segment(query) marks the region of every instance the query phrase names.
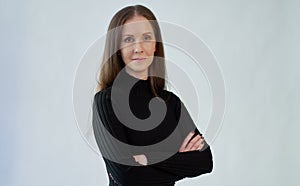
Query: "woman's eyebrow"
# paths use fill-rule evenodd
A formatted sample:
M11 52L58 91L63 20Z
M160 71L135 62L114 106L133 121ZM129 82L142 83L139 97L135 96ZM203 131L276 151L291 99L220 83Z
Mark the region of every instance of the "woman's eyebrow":
M133 36L135 35L129 34L122 34L122 36Z
M121 35L124 37L125 36L135 36L132 34L125 34L127 33ZM143 35L148 34L154 34L151 32L147 32L143 33Z
M143 33L143 35L148 34L154 34L151 32L147 32Z

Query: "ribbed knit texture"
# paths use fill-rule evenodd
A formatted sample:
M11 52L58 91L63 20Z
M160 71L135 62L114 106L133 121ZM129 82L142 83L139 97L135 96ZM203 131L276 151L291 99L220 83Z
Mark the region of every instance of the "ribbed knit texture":
M110 87L95 94L93 109L93 125L95 138L101 152L106 155L128 163L135 166L124 165L111 161L107 156L103 156L106 166L107 172L110 178L110 185L137 186L167 186L174 185L175 182L186 177L194 177L212 171L212 154L208 145L204 151L194 151L181 153L176 152L171 156L163 161L152 164L152 161L155 162L156 154L167 152L173 148L179 149L180 145L169 144L173 147L168 150L168 147L150 152L139 151L129 148L124 148L114 145L110 139L106 137L104 130L106 130L114 137L127 144L137 146L143 146L152 145L162 141L174 132L180 118L184 125L176 135L175 144L181 144L191 129L195 129L196 134L200 134L186 109L177 96L171 92L164 90L158 93L159 97L166 102L167 111L165 116L161 123L155 128L147 131L141 131L132 129L124 125L117 116L122 115L122 110L113 110L112 104L118 104L115 100L111 100L111 94L112 88ZM121 82L114 90L121 91L127 86L127 82L137 82L132 88L129 95L129 104L132 112L138 119L147 119L151 114L149 108L149 102L154 96L150 90L150 80L140 80L126 73L120 74ZM145 166L141 166L134 161L133 155L145 154L148 160L149 165Z

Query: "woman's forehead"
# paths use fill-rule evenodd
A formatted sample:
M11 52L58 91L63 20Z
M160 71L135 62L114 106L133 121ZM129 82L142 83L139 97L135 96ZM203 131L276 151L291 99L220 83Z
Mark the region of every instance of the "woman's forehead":
M122 27L122 34L124 35L129 34L127 35L132 35L137 34L149 32L153 33L153 29L151 24L149 23L151 22L144 17L142 16L136 16L126 21L124 25Z

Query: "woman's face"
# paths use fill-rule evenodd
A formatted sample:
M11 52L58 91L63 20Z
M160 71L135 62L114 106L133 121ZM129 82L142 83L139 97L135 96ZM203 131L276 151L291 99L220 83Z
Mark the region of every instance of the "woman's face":
M126 66L125 70L131 75L137 78L142 79L147 79L148 73L148 68L151 64L153 60L155 51L156 41L153 29L149 21L145 17L141 16L134 16L134 17L126 21L124 25L123 24L121 39L120 50L122 58Z

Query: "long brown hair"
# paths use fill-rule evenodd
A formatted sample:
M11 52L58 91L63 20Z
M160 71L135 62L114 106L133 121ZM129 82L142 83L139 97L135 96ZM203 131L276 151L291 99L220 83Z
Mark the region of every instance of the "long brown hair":
M98 83L98 90L102 90L112 85L114 80L118 74L125 66L125 64L120 54L121 32L122 25L124 25L126 21L138 15L142 16L149 20L154 32L156 40L156 50L154 54L154 58L152 63L149 67L149 75L152 93L157 96L157 91L165 89L165 77L166 73L164 55L164 51L160 29L156 18L152 12L147 8L141 5L135 5L126 7L118 11L113 17L109 25L108 31L106 37L106 41L103 56ZM156 76L150 76L154 74Z

